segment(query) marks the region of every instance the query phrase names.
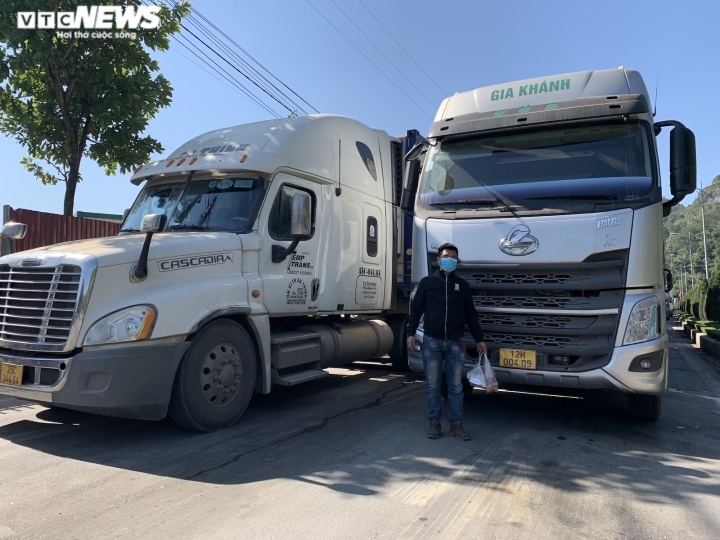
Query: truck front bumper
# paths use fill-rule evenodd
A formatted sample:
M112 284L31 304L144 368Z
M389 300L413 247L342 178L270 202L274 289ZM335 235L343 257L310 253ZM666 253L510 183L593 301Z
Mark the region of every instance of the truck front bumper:
M497 357L493 358L493 351L489 351L494 372L499 383L541 386L587 389L604 389L632 393L659 395L666 392L668 384L668 336L664 335L659 339L627 346L616 347L608 364L601 368L585 371L574 372L569 370L562 371L509 369L497 366ZM408 351L408 363L411 370L420 373L424 371L422 351ZM476 365L476 359L466 355L465 369L466 373ZM649 359L652 367L645 372L639 365L641 359ZM416 341L422 345L422 335L419 331L416 335Z
M107 416L152 420L160 420L166 416L174 379L179 364L190 342L151 345L132 346L84 351L70 357L58 358L51 355L0 350L0 363L23 366L22 386L0 384L0 394L48 405Z

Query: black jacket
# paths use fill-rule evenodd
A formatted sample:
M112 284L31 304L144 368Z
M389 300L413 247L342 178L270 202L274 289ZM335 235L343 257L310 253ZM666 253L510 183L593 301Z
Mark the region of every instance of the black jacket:
M448 340L463 338L466 323L469 328L473 337L477 343L484 341L482 332L478 320L478 315L473 302L470 288L468 283L453 272L446 277L444 272L438 271L435 275L423 277L418 286L411 307L407 330L407 336L414 336L421 317L424 313L424 335L434 338Z

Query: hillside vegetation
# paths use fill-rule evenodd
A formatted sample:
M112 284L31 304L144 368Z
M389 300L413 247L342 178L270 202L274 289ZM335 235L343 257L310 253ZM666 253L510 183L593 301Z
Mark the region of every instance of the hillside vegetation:
M709 186L704 187L692 203L686 206L680 205L674 207L670 215L664 220L665 262L666 267L672 270L675 284L671 296L681 298L681 309L701 319L720 321L720 175L717 175ZM704 207L705 237L707 252L707 264L710 280L706 280L705 253L703 243L703 203Z

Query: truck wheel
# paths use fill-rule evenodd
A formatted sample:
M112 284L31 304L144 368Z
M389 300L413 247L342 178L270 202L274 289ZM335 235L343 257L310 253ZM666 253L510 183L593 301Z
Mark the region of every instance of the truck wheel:
M390 325L393 335L393 345L390 354L390 359L394 369L401 371L409 371L407 347L407 332L406 332L408 317L407 315L396 315L391 318Z
M628 394L628 406L631 416L637 420L655 422L661 414L662 406L662 397L657 395L635 394Z
M169 414L178 425L189 430L208 432L231 426L239 420L248 405L254 389L257 369L255 350L252 341L243 327L234 322L225 320L213 323L205 328L196 336L181 362L175 378L169 410Z

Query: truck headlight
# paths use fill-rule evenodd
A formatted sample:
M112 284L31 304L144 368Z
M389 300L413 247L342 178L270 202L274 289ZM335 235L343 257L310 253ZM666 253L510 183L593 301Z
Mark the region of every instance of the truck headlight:
M91 327L86 336L83 345L85 346L143 340L150 335L156 319L156 311L152 306L142 305L123 309L115 312L99 320Z
M633 307L628 320L624 337L623 345L631 344L659 338L661 334L660 319L659 315L660 311L660 303L657 298L649 297L636 303Z

